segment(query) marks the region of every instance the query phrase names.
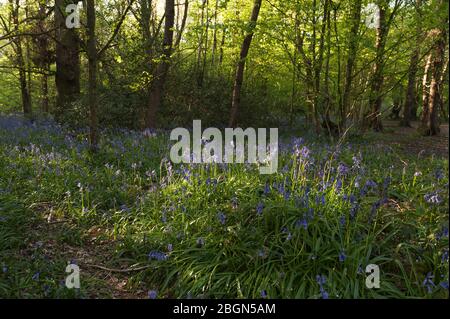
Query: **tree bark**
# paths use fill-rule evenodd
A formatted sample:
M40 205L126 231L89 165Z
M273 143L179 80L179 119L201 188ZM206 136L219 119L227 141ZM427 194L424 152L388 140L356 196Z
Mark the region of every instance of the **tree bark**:
M360 26L361 16L362 0L356 0L352 7L352 25L349 37L348 44L348 51L346 67L345 73L345 77L344 88L342 98L340 127L341 133L345 131L347 123L347 115L350 103L351 89L353 77L353 71L355 64L356 60L356 56L358 48L358 35Z
M431 74L430 89L428 97L424 101L424 109L422 117L422 121L420 130L422 134L427 136L438 135L440 131L438 119L439 106L441 102L440 86L441 86L442 73L444 68L444 63L446 40L446 32L444 28L437 30L438 34L436 35L437 39L435 42L432 53L430 54ZM431 56L433 57L432 62L431 61ZM426 91L426 84L425 86L424 85Z
M31 100L27 82L27 77L24 58L23 53L21 37L17 35L13 40L15 47L16 58L16 62L19 72L19 80L21 93L22 105L23 112L26 117L31 117L32 111ZM11 15L13 20L14 31L18 35L20 26L19 17L20 0L10 0Z
M87 44L88 66L88 99L90 115L90 147L92 151L96 151L98 146L98 129L97 106L97 59L96 36L95 30L96 24L95 0L87 0Z
M146 127L152 129L156 128L157 120L157 113L161 105L162 97L164 93L164 87L170 64L170 57L172 53L173 37L173 32L175 13L174 0L165 0L165 21L163 45L163 51L161 59L156 68L153 79L150 91L149 100L145 121Z
M248 54L259 14L262 0L255 0L254 3L249 25L249 30L243 41L240 53L240 55L236 71L234 84L232 98L232 102L230 119L229 124L230 127L235 127L237 122L237 116L240 106L241 92L243 81L245 64Z
M382 91L384 79L384 54L388 29L386 22L386 16L387 4L385 0L383 0L378 4L379 16L379 24L376 31L376 56L372 76L370 98L369 100L370 112L369 116L370 126L374 131L379 132L383 130L383 127L381 117L381 110L383 98L382 97Z
M402 117L400 125L406 127L411 127L411 117L413 110L417 110L416 87L416 79L418 68L420 49L419 43L421 38L421 17L420 12L421 0L416 0L416 33L414 47L413 52L410 59L410 63L408 73L408 82L405 101L403 108Z
M80 69L79 46L79 41L75 29L67 29L65 21L65 12L66 6L70 3L76 3L79 1L73 0L55 0L55 10L56 44L56 69L55 82L57 91L56 108L55 114L57 118L60 118L76 99L80 92Z

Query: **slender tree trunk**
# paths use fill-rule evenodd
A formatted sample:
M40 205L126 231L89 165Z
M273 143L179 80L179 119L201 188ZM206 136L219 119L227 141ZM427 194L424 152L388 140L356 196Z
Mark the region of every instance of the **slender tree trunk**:
M47 113L49 112L49 106L48 83L48 79L50 71L50 64L48 39L46 35L41 35L36 38L37 43L38 59L38 64L42 72L41 79L41 108L42 112ZM46 7L47 1L42 1L39 3L38 16L38 31L42 33L46 31L45 23L44 23L46 15Z
M165 21L163 45L163 50L161 59L156 68L151 87L148 106L145 121L146 127L152 129L156 128L157 120L157 113L161 105L162 97L164 93L164 88L166 79L170 64L170 57L172 53L173 39L173 32L175 12L174 4L174 0L165 0Z
M407 86L405 102L403 108L402 117L400 125L406 127L411 127L411 117L412 111L417 109L416 88L416 79L418 68L419 58L420 52L420 48L419 44L422 37L421 33L421 17L420 12L421 0L416 0L416 43L413 44L414 46L413 52L411 56L408 74L408 82Z
M219 53L219 65L222 65L223 61L224 53L224 48L226 36L226 28L223 28L222 32L222 36L220 48Z
M341 110L341 120L340 125L341 133L345 131L347 124L347 117L350 103L352 82L353 78L353 70L355 65L358 48L358 37L360 25L361 17L362 0L356 0L353 5L351 14L352 24L351 30L349 35L348 46L348 51L345 75L344 89L343 92Z
M29 94L27 82L27 75L23 53L21 38L20 36L16 36L13 41L15 48L16 58L16 62L19 72L19 80L21 93L22 105L23 112L26 117L31 117L32 110L30 94ZM19 16L20 0L10 0L11 15L13 20L14 30L17 35L20 31L19 28L20 24L19 20Z
M386 23L386 10L387 4L384 0L378 5L379 15L379 24L376 31L376 55L372 77L370 97L369 102L370 112L369 116L370 126L373 130L379 132L383 130L383 127L381 117L381 111L383 99L382 96L382 91L384 79L384 56L386 40L388 29Z
M219 0L216 0L214 10L214 16L213 14L214 20L213 41L212 50L212 56L211 63L214 67L215 63L216 59L215 60L217 48L217 31L218 23L217 25L218 8Z
M188 15L189 5L189 0L185 0L184 5L184 6L183 16L181 24L175 43L174 48L178 48L180 44L182 36L183 33L186 25Z
M96 23L95 0L87 0L87 44L88 66L88 99L90 115L90 144L91 150L96 151L98 146L98 129L97 106L97 59L96 36L95 31Z
M231 114L229 124L230 127L235 127L237 122L237 116L240 106L241 90L243 82L245 64L248 54L259 14L262 0L255 0L250 20L249 30L243 41L242 45L239 59L236 71L233 91L232 98Z
M55 80L57 92L56 107L56 117L60 118L76 99L80 92L80 69L79 46L79 41L75 29L70 29L66 27L65 14L66 4L79 2L74 0L55 0L55 13L56 41L56 71Z
M419 57L420 53L418 47L417 47L411 56L408 74L408 81L405 102L403 108L402 117L400 125L406 127L411 127L411 122L410 124L411 118L412 110L418 108L414 105L417 104L416 95L416 77L418 69Z

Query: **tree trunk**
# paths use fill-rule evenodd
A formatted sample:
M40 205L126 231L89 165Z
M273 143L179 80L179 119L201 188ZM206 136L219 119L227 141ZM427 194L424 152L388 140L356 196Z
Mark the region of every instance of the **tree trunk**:
M229 124L230 127L235 127L237 122L237 116L240 105L241 88L242 88L244 73L245 64L246 60L250 47L260 10L262 0L255 0L254 3L249 26L249 30L243 41L241 49L240 56L237 67L235 77L232 99L231 114Z
M431 52L427 57L422 82L422 106L421 123L425 123L427 122L428 114L429 108L428 110L429 100L428 81L430 70L432 63L432 59L433 57Z
M150 91L149 101L145 121L146 127L152 129L156 128L157 120L157 113L161 105L162 97L164 93L164 87L170 63L170 57L172 52L173 38L173 32L175 13L174 0L165 0L165 21L163 45L163 51L160 62L158 64L155 71Z
M97 59L96 36L95 31L96 23L95 0L87 0L87 44L88 66L88 99L90 115L90 146L92 151L96 151L98 146L98 130L97 107Z
M19 80L21 93L22 105L23 112L26 117L31 117L32 111L31 100L28 88L27 81L27 75L23 53L21 38L20 36L16 36L13 40L15 47L16 58L16 62L19 72ZM14 30L17 35L19 32L19 12L20 4L19 0L15 0L10 0L11 15L13 20Z
M440 131L438 119L438 113L441 100L440 88L444 63L446 40L446 32L444 28L440 30L437 30L438 34L433 48L433 52L429 55L433 57L431 64L432 71L431 72L431 78L429 95L427 99L425 100L423 116L420 130L422 134L427 136L438 135Z
M73 0L55 0L55 4L56 44L56 71L55 80L57 92L56 107L56 117L59 118L71 105L80 93L80 70L79 47L79 41L75 29L67 29L65 22L65 13L66 5L70 3L76 3L79 1Z
M421 33L421 17L420 12L421 0L416 0L416 34L413 52L410 59L410 63L408 73L408 83L406 93L406 97L405 102L403 108L402 117L400 125L406 127L411 127L411 117L413 110L417 110L416 89L416 77L418 69L419 58L420 52L420 48L419 44L422 37Z
M350 103L351 89L353 77L353 71L355 64L358 47L358 36L361 18L361 14L362 0L356 0L352 7L352 25L349 37L348 44L348 53L346 66L344 87L342 99L341 112L341 118L340 127L341 133L345 131L346 127L347 115Z
M382 91L384 79L384 55L387 33L388 35L388 28L386 24L386 11L387 5L384 0L378 5L379 15L379 24L376 31L376 55L372 77L370 98L369 100L370 112L369 116L370 126L374 131L379 132L383 130L383 127L381 117L381 110L383 98L382 97Z

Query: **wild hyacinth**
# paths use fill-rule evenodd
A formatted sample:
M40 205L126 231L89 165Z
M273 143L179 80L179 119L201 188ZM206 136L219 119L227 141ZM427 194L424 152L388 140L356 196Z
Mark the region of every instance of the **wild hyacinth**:
M325 290L324 286L326 283L326 277L323 275L317 275L316 278L317 283L319 284L320 290L321 295L322 299L329 299L329 295L327 291Z
M166 261L168 259L168 255L162 252L158 251L151 251L148 256L150 260L155 259L153 260L162 261Z
M430 271L426 276L425 280L423 281L422 286L426 288L428 292L428 293L432 293L433 290L436 286L433 281L434 276L433 276Z
M157 299L157 291L155 290L150 290L148 293L149 300L150 299Z
M260 204L259 202L256 208L257 215L262 215L264 209L264 205L261 201Z
M227 216L222 212L219 212L217 215L217 217L219 221L222 225L225 225Z

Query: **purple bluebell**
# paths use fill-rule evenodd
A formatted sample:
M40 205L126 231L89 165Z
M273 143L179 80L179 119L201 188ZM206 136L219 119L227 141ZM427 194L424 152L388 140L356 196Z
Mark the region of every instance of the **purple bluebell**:
M256 208L256 211L258 215L262 215L264 209L264 205L261 201L260 204L259 202Z
M341 226L345 226L346 224L346 217L343 215L342 215L339 220L339 222Z
M39 280L40 276L40 272L36 272L32 277L32 280L36 281Z
M338 174L342 176L344 176L348 175L349 171L349 169L345 164L341 163L338 166Z
M308 227L308 222L306 218L304 218L300 220L297 220L296 225L297 228L301 228L302 227L306 230Z
M433 281L434 276L433 276L430 271L426 276L425 280L423 281L422 286L426 288L428 292L428 293L432 293L433 288L437 287L436 286Z
M217 215L217 217L219 221L222 225L225 225L227 217L223 212L219 212Z
M150 299L157 299L157 291L155 290L150 290L148 293L149 300Z
M341 251L339 254L339 260L340 262L344 262L345 261L347 257L344 251Z
M437 192L431 192L433 193L426 194L424 197L425 201L431 204L433 204L437 205L441 203L443 201Z
M148 256L150 260L154 259L158 261L164 261L168 259L168 255L162 252L158 251L151 251Z
M261 290L261 294L260 292L262 298L265 298L263 299L267 298L267 294L266 290Z

